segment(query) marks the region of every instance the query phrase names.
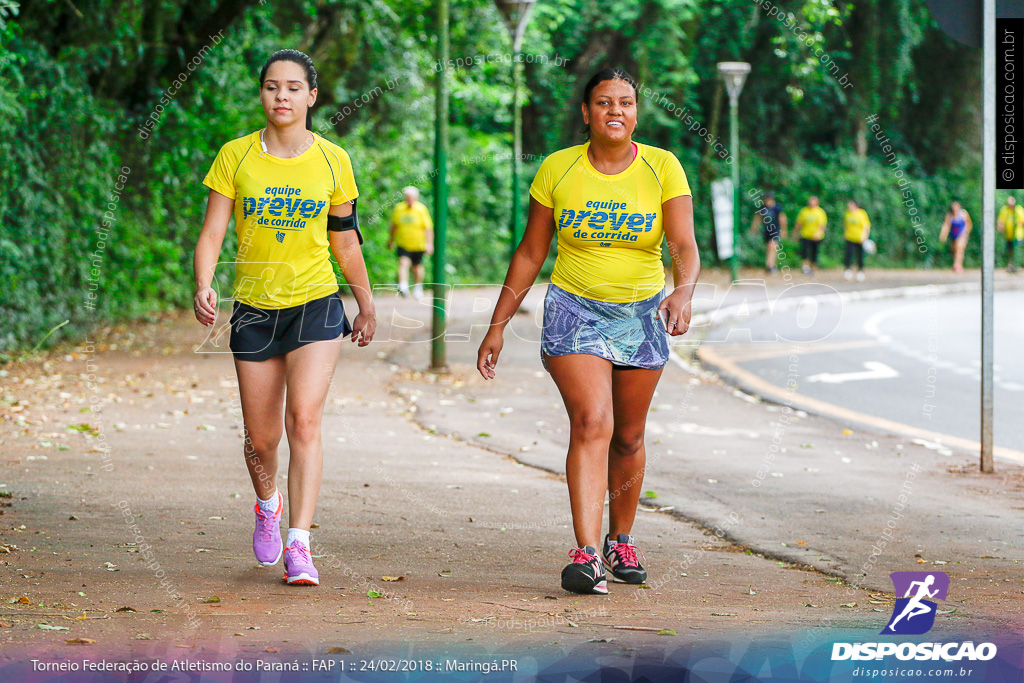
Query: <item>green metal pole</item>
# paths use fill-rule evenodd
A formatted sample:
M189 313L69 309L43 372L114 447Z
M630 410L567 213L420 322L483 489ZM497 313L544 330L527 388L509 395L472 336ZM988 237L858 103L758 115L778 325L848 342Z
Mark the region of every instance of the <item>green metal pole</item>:
M739 280L739 243L741 214L740 199L740 186L738 130L738 98L730 98L731 153L733 157L732 172L733 196L733 248L730 260L730 272L732 281Z
M513 64L513 129L514 135L511 188L512 202L510 258L521 240L523 232L520 205L520 193L519 180L521 169L522 143L522 116L520 96L522 83L522 64L518 61L520 53L516 52Z
M442 371L446 369L446 350L445 341L447 321L446 316L446 236L448 205L447 194L448 104L447 78L449 51L449 0L438 0L438 25L439 69L437 73L435 105L435 143L434 158L436 173L434 200L434 252L432 261L433 267L433 314L431 360L431 370Z

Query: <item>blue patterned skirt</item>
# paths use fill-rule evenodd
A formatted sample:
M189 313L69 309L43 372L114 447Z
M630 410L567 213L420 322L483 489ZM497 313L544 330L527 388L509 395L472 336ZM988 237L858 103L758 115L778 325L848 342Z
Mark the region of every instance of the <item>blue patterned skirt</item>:
M618 366L660 369L667 363L669 351L668 336L657 314L662 294L636 302L604 302L575 295L551 283L545 295L541 347L542 363L545 355L554 356L577 354L595 355L607 359Z

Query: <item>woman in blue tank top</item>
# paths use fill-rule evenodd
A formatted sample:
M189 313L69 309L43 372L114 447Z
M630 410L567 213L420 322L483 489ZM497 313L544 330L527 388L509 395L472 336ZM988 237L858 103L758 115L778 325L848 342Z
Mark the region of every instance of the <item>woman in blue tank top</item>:
M947 236L950 241L954 262L953 269L955 273L961 273L963 269L963 259L968 237L972 227L970 215L957 201L953 201L945 217L940 236L940 242L946 242Z

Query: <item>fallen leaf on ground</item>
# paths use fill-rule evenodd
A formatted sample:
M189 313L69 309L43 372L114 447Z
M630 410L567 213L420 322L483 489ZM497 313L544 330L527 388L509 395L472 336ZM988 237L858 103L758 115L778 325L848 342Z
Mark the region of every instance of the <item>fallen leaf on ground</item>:
M376 598L383 597L383 593L371 589L367 591L367 596L371 598Z
M676 636L677 634L675 630L671 629L662 629L657 632L657 635L664 636Z
M203 600L203 603L220 603L221 599L217 596L212 596L208 598Z
M129 606L124 606L115 610L115 612L122 613L120 612L131 613L135 613L136 611L135 609Z
M351 652L350 650L344 647L339 646L335 646L328 649L326 654L350 654Z
M89 638L75 637L77 638L66 639L65 641L67 644L71 644L86 645L94 644L98 641Z
M714 612L716 613L711 613L711 616L725 617L738 616L738 613L737 613L736 613Z
M37 624L37 628L40 629L45 630L66 631L70 630L69 627L61 626L54 626L47 624Z
M276 653L280 652L280 649L276 647L272 646L267 646L265 649L266 652L271 653Z
M388 582L395 582L404 580L405 576L381 576L382 580Z
M841 604L840 607L849 608L853 608L857 607L857 603L856 602L853 602L849 603Z

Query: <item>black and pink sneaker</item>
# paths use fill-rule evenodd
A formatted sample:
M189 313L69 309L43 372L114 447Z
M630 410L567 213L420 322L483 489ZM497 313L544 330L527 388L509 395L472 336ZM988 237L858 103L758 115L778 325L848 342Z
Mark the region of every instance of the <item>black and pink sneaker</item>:
M561 575L561 584L564 589L571 592L586 594L607 594L607 584L604 567L597 555L596 549L590 545L571 549L568 555L573 558L573 562L564 568Z
M604 563L611 572L614 578L622 582L630 584L643 584L647 578L647 573L640 563L637 557L638 550L631 535L620 533L615 541L606 536L603 549Z

